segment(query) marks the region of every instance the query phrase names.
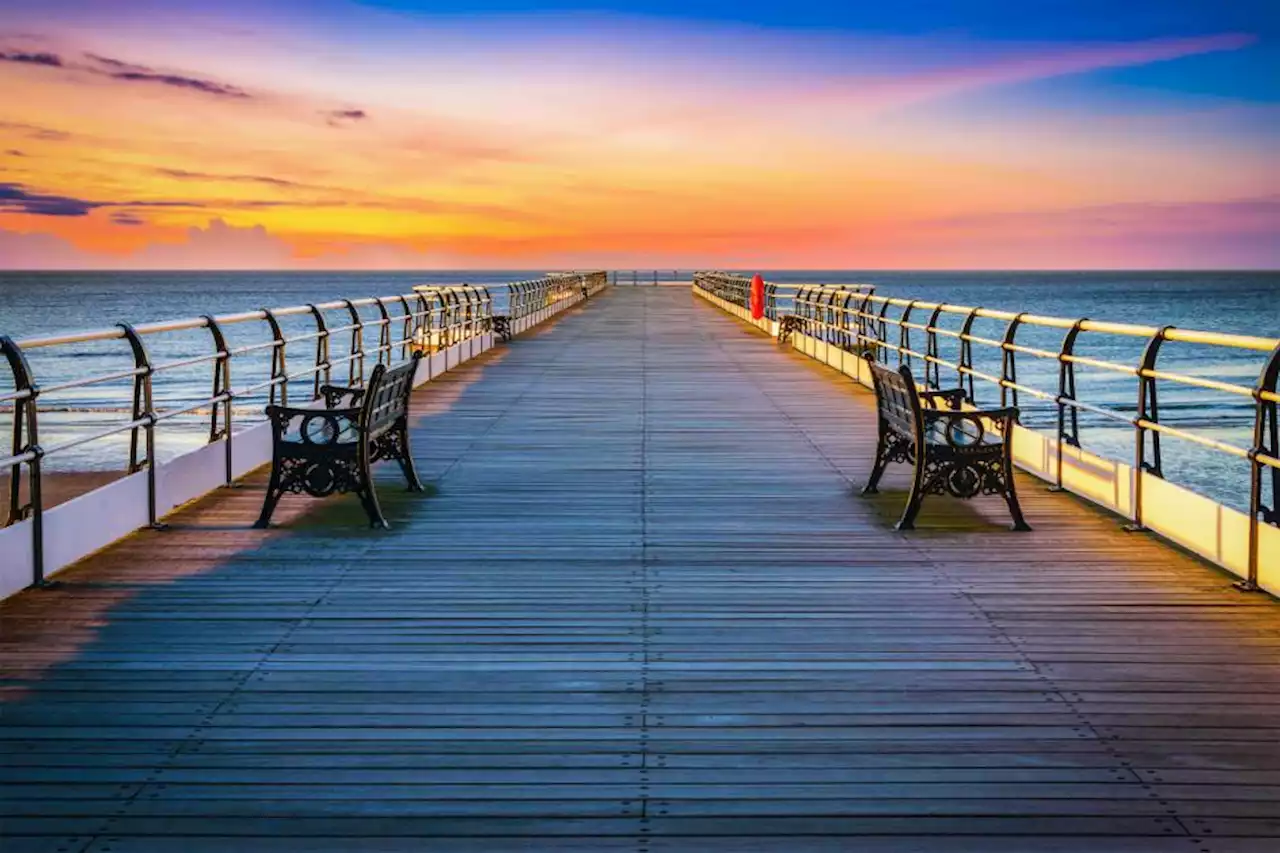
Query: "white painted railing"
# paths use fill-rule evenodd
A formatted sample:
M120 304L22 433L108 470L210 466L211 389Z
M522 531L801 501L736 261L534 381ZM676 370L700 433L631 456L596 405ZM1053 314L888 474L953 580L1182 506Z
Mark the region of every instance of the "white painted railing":
M920 384L939 389L945 374L966 390L971 402L979 383L998 390L1002 404L1018 405L1020 394L1057 408L1057 429L1053 434L1016 426L1012 448L1016 464L1056 487L1073 492L1127 518L1131 529L1153 531L1239 576L1241 588L1280 592L1280 426L1277 422L1280 339L1033 315L881 296L869 289L852 294L846 286L798 285L790 304L791 321L784 327L778 316L752 319L744 279L720 273L695 275L693 293L774 336L787 335L796 349L872 388L867 358L918 366ZM1159 420L1158 387L1170 385L1197 388L1254 403L1253 444L1244 447ZM1248 509L1243 513L1163 477L1160 440L1164 435L1247 464L1250 483ZM1257 354L1258 379L1250 386L1162 369L1157 357L1168 342ZM1135 457L1131 464L1089 452L1080 445L1080 412L1134 429ZM1077 393L1077 365L1137 380L1134 413L1089 401ZM1142 342L1140 362L1130 365L1082 355L1081 340L1103 335ZM1034 388L1018 376L1019 358L1051 361L1055 369L1056 389ZM1018 334L1034 328L1061 331L1061 343L1053 350L1027 345ZM995 352L1000 360L999 374L975 367L974 347ZM983 335L974 329L977 320L1001 324L1003 332ZM944 358L949 346L955 358Z
M144 324L15 340L0 335L0 350L12 371L12 391L0 394L0 407L11 406L11 455L0 458L0 468L9 472L8 515L0 532L0 598L45 581L51 574L143 527L160 527L165 514L245 475L271 460L270 425L263 421L243 422L234 417L235 405L259 395L283 404L301 391L312 401L336 371L345 371L347 384L361 384L376 364L407 358L411 349L425 352L414 384L422 384L493 347L494 295L502 297L513 332L519 334L599 291L607 284L604 272L572 272L501 286L422 286L405 295L342 300L327 303ZM44 505L44 459L125 434L131 438L126 476L52 507ZM132 383L132 411L124 419L45 447L39 442L42 407L62 394L86 387L121 381ZM81 376L41 386L26 354L55 348L67 351L119 341L129 348L132 368ZM184 417L209 417L208 443L163 463L156 460L156 438L169 422ZM211 368L209 393L168 406L155 404L156 391L168 374L201 365ZM168 335L207 331L210 351L161 363L151 359L152 344ZM247 324L262 324L269 335L266 341L230 346L227 330ZM254 362L268 378L236 386L243 368ZM291 317L310 321L309 329L286 335L283 322ZM293 369L300 347L306 347L305 367Z

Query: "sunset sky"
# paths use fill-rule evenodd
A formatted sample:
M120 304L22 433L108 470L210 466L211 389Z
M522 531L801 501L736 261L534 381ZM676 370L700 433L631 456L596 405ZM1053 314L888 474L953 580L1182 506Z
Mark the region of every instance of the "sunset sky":
M0 0L0 268L376 268L705 266L819 268L1280 268L1280 7L1272 0L1077 0L897 0L888 3L655 0L642 3L498 0L425 2Z

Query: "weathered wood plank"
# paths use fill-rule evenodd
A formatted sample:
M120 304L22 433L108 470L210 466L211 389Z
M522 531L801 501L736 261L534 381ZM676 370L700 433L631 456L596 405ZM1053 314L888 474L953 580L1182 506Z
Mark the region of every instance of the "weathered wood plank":
M0 833L6 853L95 853L347 851L470 853L508 851L987 853L1271 853L1280 832L1280 605L1234 592L1223 574L1027 479L1020 483L1032 534L1009 534L1001 501L928 501L913 535L894 532L905 471L890 471L878 499L855 495L870 467L875 413L869 394L674 288L617 291L437 380L414 396L414 442L427 495L403 494L392 471L380 473L391 532L368 532L355 501L284 499L277 529L252 531L263 488L259 477L177 513L168 532L141 532L61 575L62 584L0 604Z

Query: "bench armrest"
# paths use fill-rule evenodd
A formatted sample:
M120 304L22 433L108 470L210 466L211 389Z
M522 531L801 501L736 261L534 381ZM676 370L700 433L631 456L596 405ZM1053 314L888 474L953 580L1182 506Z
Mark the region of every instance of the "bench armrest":
M928 408L924 408L925 419L953 419L959 417L966 417L984 419L998 422L1007 421L1017 421L1021 415L1018 407L1000 407L1002 408L959 410Z
M359 421L361 408L307 408L270 405L265 409L272 426L274 442L315 446L352 444L362 439Z
M928 409L923 410L925 434L937 443L943 443L955 447L975 447L981 445L998 445L1008 440L1011 428L1018 420L1019 410L1013 406L1000 408L976 410ZM998 433L996 440L988 439Z
M966 399L966 392L960 388L953 389L917 391L926 407L936 408L934 401L940 400L946 403L950 410L959 410Z
M325 384L320 387L320 394L325 401L326 409L336 409L339 405L344 403L348 406L358 406L367 390L363 387L351 387Z

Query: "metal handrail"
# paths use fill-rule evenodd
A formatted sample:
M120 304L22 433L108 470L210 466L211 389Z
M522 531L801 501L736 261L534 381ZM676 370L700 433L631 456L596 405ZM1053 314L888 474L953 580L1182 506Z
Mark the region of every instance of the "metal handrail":
M654 269L652 270L613 270L609 272L609 282L614 285L655 286L661 281L679 281L692 275L691 271L685 271L683 275L680 269Z
M764 283L765 315L769 320L778 320L781 312L780 305L786 300L794 301L797 296L817 288L833 295L849 296L874 292L874 285L861 283L839 284L799 283L774 282L766 279ZM719 271L696 272L693 277L694 286L744 308L750 307L750 278L739 274Z
M803 288L793 297L793 312L801 319L802 333L884 363L895 357L900 365L918 357L925 366L925 385L939 388L941 368L953 371L973 404L975 378L1000 389L1002 404L1016 404L1020 393L1050 402L1057 408L1057 487L1061 488L1064 446L1080 447L1079 411L1132 426L1135 437L1134 470L1163 478L1160 436L1174 437L1248 462L1250 471L1249 519L1250 523L1249 566L1242 588L1258 589L1259 524L1280 525L1280 422L1276 408L1280 400L1280 340L1276 338L1029 314L863 293L852 301L832 285ZM1242 447L1159 421L1158 383L1202 389L1254 400L1254 429L1252 446ZM1180 373L1157 367L1163 345L1172 342L1265 354L1256 383L1247 385ZM1134 413L1077 399L1075 367L1079 366L1138 379L1138 393ZM1082 335L1123 337L1146 343L1139 363L1132 365L1078 355L1075 349ZM1056 362L1058 381L1055 391L1032 388L1017 378L1017 355ZM695 275L695 286L737 305L745 305L747 279L717 273ZM1064 331L1058 352L1018 343L1018 333L1028 327ZM974 368L974 345L1001 354L1001 372L998 376ZM1131 529L1143 529L1142 476L1135 477ZM980 318L1005 323L1001 339L973 333L973 323ZM937 353L939 336L959 342L959 360L946 360ZM926 335L925 353L909 344L912 330ZM962 321L959 330L939 326L944 316ZM1264 480L1270 480L1271 507L1263 504ZM911 319L919 311L931 311L928 322Z
M587 296L607 283L602 271L552 273L539 280L501 285L424 285L402 295L337 300L316 304L177 319L19 339L0 335L0 355L9 366L14 391L0 395L0 404L10 404L13 415L9 456L0 457L0 468L9 468L8 512L0 528L32 518L34 547L33 585L44 581L41 553L43 504L42 463L47 457L126 432L131 433L129 471L146 471L150 521L157 526L155 466L156 425L189 413L209 414L209 443L226 443L224 479L232 483L233 402L269 388L272 402L286 403L290 384L307 377L315 400L334 368L346 366L349 384L362 385L371 364L390 363L397 347L403 359L413 349L440 350L491 331L495 290L506 290L508 301L521 317L578 295ZM51 394L131 379L134 403L127 419L49 446L39 443L40 403ZM33 351L124 340L129 344L135 366L40 386L26 356ZM155 377L202 364L212 364L211 392L204 397L174 401L163 409L152 396ZM204 329L210 331L210 353L153 364L148 352L147 340L168 334ZM271 378L238 388L232 386L232 367L241 357L260 352L270 352ZM245 323L266 323L272 340L229 348L224 329ZM314 357L306 368L287 370L285 358L296 359L295 346L314 341ZM310 316L314 329L285 335L279 319ZM341 357L330 358L330 341L345 336L347 344ZM324 316L333 311L343 311L344 321L330 327ZM25 501L22 494L24 468L30 486ZM376 309L378 316L366 318L361 309ZM390 330L398 323L402 331L397 336Z

